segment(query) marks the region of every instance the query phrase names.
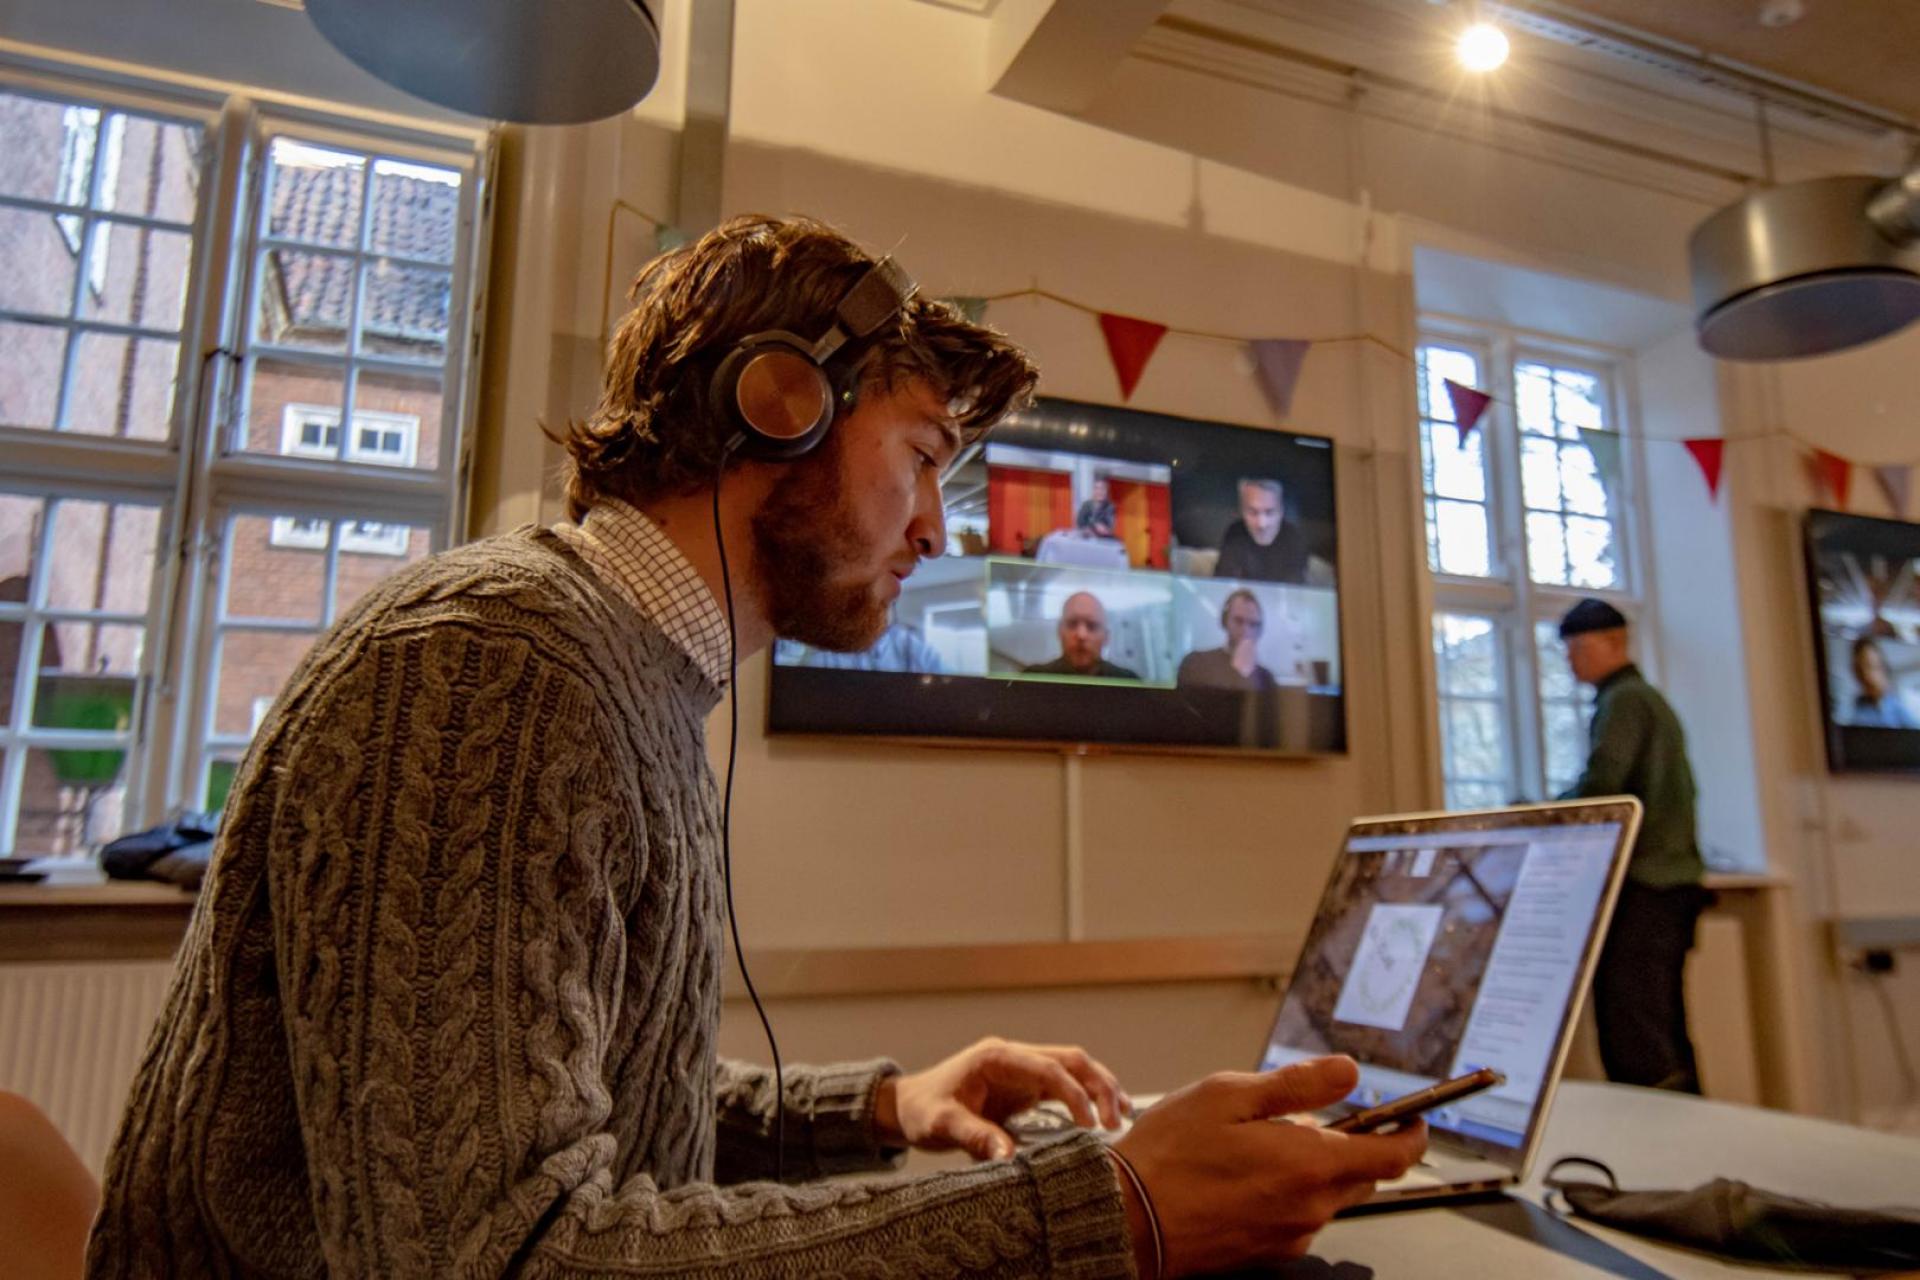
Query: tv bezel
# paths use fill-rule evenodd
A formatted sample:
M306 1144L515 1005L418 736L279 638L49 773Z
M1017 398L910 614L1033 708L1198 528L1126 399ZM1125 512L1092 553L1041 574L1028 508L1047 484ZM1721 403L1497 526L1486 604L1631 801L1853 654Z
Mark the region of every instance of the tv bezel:
M944 748L1035 752L1066 755L1152 755L1263 760L1319 761L1350 758L1349 713L1350 675L1345 580L1338 563L1342 522L1339 495L1339 443L1334 437L1319 433L1190 416L1044 395L1036 406L1056 405L1108 414L1134 415L1204 428L1244 431L1319 443L1327 454L1328 505L1333 541L1336 648L1340 677L1331 745L1323 747L1251 746L1222 743L1123 741L1061 737L913 733L883 729L784 727L777 722L775 688L779 666L772 646L765 656L767 687L762 731L767 738L789 741L852 742ZM859 675L868 679L912 681L969 682L990 685L1069 689L1110 696L1116 690L1106 685L1065 685L1042 681L1022 681L1001 674L931 676L891 672L852 672L786 667L790 677ZM1157 685L1143 691L1174 693ZM1075 451L1099 454L1094 446Z
M1815 525L1824 520L1840 520L1860 525L1875 525L1906 530L1914 545L1913 559L1920 560L1920 523L1821 508L1808 508L1802 521L1802 544L1810 625L1812 630L1822 730L1829 773L1920 775L1920 730L1880 728L1840 724L1835 720L1827 638L1822 621ZM1903 761L1893 758L1895 754L1909 757Z

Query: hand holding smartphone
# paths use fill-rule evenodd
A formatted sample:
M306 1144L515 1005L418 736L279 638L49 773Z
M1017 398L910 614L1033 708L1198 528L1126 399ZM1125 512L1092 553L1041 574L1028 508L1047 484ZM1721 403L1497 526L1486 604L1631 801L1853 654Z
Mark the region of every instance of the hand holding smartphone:
M1504 1075L1491 1067L1482 1069L1439 1083L1370 1108L1348 1114L1326 1126L1329 1131L1352 1134L1371 1133L1398 1122L1404 1122L1433 1109L1505 1083Z

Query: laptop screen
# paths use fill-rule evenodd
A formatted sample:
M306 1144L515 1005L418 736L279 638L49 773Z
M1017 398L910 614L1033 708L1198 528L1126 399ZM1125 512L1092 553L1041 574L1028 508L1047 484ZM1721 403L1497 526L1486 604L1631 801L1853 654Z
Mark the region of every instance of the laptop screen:
M1488 1065L1504 1073L1506 1084L1427 1114L1430 1125L1491 1158L1523 1151L1575 1002L1576 983L1597 930L1623 828L1616 808L1578 807L1361 823L1351 831L1316 916L1263 1057L1263 1070L1326 1053L1347 1053L1360 1065L1359 1083L1347 1102L1364 1107Z

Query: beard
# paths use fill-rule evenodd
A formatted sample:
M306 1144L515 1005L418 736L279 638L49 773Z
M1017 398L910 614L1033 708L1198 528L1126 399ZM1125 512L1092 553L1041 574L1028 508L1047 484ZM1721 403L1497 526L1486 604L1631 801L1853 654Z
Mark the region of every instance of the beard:
M861 531L841 482L840 451L832 435L819 450L795 463L754 514L751 524L757 567L762 581L768 620L777 636L831 651L856 653L872 647L887 627L889 608L858 569L873 558L869 539Z

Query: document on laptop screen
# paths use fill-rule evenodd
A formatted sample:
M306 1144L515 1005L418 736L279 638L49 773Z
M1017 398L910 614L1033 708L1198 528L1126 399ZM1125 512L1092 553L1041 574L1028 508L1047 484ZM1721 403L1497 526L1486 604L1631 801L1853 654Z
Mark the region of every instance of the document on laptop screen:
M1263 1064L1269 1067L1324 1053L1349 1053L1362 1069L1351 1103L1368 1105L1483 1066L1495 1067L1508 1077L1503 1086L1428 1115L1436 1127L1500 1146L1520 1147L1545 1083L1605 889L1619 832L1617 823L1356 836L1350 839L1327 891L1278 1018Z

